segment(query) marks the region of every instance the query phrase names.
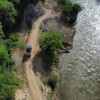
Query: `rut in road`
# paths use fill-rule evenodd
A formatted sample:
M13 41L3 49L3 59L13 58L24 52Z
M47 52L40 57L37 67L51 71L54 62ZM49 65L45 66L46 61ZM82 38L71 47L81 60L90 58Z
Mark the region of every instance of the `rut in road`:
M32 46L32 50L31 57L28 61L24 63L25 71L26 81L27 81L30 92L30 93L32 100L46 100L46 98L42 92L39 85L37 81L34 73L32 69L34 67L32 63L36 54L37 54L39 50L39 46L38 41L40 35L39 30L39 26L40 28L41 22L42 22L46 19L52 17L59 16L57 14L53 14L52 11L53 10L46 10L45 8L45 14L41 17L34 23L33 23L32 27L28 40L27 45L31 45ZM34 27L35 25L35 29Z

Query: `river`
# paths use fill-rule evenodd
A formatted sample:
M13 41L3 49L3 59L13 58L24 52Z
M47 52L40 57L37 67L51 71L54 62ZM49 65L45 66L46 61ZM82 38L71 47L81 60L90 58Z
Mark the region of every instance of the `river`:
M73 42L73 47L71 51L70 49L70 53L64 54L61 56L60 61L61 70L60 71L62 76L61 87L61 100L100 100L100 0L72 0L73 3L80 3L84 8L78 15L76 27L76 33Z

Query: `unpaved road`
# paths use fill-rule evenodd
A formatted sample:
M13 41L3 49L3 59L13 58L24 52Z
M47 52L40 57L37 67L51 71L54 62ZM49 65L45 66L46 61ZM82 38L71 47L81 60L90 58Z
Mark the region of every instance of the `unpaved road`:
M45 10L45 14L41 17L34 23L33 24L30 34L28 40L27 45L31 45L32 47L32 51L31 58L26 62L25 62L23 67L25 67L25 73L26 79L30 92L30 93L32 100L46 100L46 98L42 92L38 83L36 79L36 77L33 71L33 67L34 67L32 63L36 54L37 54L39 50L39 46L38 41L40 35L39 28L41 24L41 22L48 18L52 17L57 16L57 14L53 14L51 10Z

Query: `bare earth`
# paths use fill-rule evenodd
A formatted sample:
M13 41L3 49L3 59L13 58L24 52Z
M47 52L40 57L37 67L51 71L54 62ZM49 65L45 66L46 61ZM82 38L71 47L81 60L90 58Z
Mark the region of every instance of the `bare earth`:
M39 81L36 76L34 72L33 71L33 67L34 67L32 63L36 54L40 51L40 50L39 46L38 41L40 34L41 33L39 29L41 24L45 19L53 17L58 16L58 14L52 13L52 10L49 10L45 9L45 14L33 23L32 28L28 37L27 45L31 45L32 46L32 50L31 57L28 61L22 64L23 67L25 67L21 69L23 70L24 68L24 71L23 71L25 75L26 81L28 85L29 90L26 90L23 92L28 91L30 95L30 97L26 98L25 97L22 99L21 94L24 95L22 91L20 90L17 91L17 95L15 97L16 100L23 100L23 99L26 100L47 100L43 93L41 89L41 84L40 86Z

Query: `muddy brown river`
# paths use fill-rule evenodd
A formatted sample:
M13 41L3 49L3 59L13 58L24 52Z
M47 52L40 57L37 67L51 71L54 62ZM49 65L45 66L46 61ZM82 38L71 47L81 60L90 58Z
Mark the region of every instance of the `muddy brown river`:
M61 100L100 100L100 0L72 0L73 3L80 3L84 8L79 14L77 20L76 28L76 32L73 43L73 48L68 54L64 54L61 56L60 63L61 70L60 71L62 76L61 89Z

